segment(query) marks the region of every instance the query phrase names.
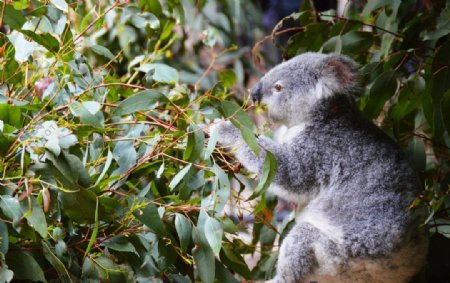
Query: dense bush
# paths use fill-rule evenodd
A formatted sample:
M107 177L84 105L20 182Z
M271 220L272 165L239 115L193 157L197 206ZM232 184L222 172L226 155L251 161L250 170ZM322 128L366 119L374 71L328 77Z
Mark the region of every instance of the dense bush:
M265 36L260 26L262 16L256 2L223 0L154 0L81 2L20 0L1 2L0 69L0 281L23 280L65 282L96 280L104 282L233 282L267 279L273 277L279 243L293 223L292 216L278 223L275 209L277 199L265 193L276 164L268 157L260 181L243 171L229 152L216 146L217 135L206 127L217 118L227 117L238 127L254 149L256 128L244 109L253 109L247 101L246 89L269 59L261 45L270 40L289 58L306 51L336 52L350 55L361 64L363 86L359 102L364 113L379 124L401 145L424 180L424 191L411 206L426 205L431 213L427 221L438 250L449 246L450 228L449 216L450 78L449 1L368 1L366 5L351 4L343 17L336 16L334 11L316 12L311 2L305 1L302 9L277 25L271 35ZM433 244L427 277L442 281L449 277L449 260L434 251ZM256 254L257 265L251 270L244 259ZM291 37L284 46L277 42L277 36L290 33ZM257 188L252 195L247 194L245 187Z

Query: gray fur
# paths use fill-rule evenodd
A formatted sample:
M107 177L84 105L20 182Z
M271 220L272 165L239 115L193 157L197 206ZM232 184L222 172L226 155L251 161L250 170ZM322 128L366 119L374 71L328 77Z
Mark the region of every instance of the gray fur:
M296 130L283 142L276 142L262 135L258 140L261 148L271 151L278 160L278 172L270 190L290 201L294 199L306 206L281 246L275 283L298 282L407 282L422 266L427 247L426 238L418 227L423 219L423 214L408 208L414 198L421 190L420 182L394 142L371 122L365 119L359 111L351 95L356 87L358 65L346 56L306 53L281 64L267 73L261 80L255 95L268 105L269 117L272 121ZM219 132L219 143L228 146L237 146L235 156L249 170L260 174L264 156L264 149L258 157L245 145L238 130L227 121L215 126ZM274 84L281 84L283 88L280 92L274 88Z

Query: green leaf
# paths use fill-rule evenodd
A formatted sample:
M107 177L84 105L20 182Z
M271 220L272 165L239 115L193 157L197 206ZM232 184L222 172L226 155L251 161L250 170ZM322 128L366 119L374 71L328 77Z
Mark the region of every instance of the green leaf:
M65 0L50 0L51 3L57 8L65 13L68 13L68 7L69 9L68 5Z
M69 273L64 265L61 261L51 250L47 244L43 241L42 243L44 256L50 264L54 267L57 272L58 273L60 282L66 283L70 283L73 282L70 277Z
M338 54L342 53L342 38L340 34L329 39L324 43L322 47L322 51L325 53L338 53Z
M277 169L277 162L275 157L271 152L266 150L265 152L266 154L261 175L260 180L256 189L254 189L258 192L265 192L272 182L276 175Z
M47 224L45 215L41 207L34 197L30 196L28 200L32 203L30 208L27 199L20 202L21 209L26 218L28 223L33 229L40 234L42 238L47 238Z
M90 179L88 174L81 160L75 155L71 154L66 150L61 150L62 154L57 157L50 153L46 153L49 161L51 161L47 163L52 165L51 170L55 177L63 184L66 189L73 190L89 187L90 185Z
M220 258L223 263L230 269L237 272L237 273L241 275L246 279L250 279L251 277L251 273L248 267L248 266L242 256L229 245L224 245L221 252L220 253Z
M22 12L15 9L10 5L6 5L5 10L3 15L3 23L10 26L12 29L17 30L21 28L26 21L26 19L22 13ZM6 4L3 0L1 5L2 7Z
M309 24L312 24L317 22L316 14L313 0L304 0L300 8L299 20L301 24L301 25L305 26Z
M71 111L75 116L80 117L80 121L83 123L99 128L103 128L103 124L95 114L95 111L94 113L90 111L86 108L87 104L89 101L81 103L77 102L78 101L73 101L69 106L69 107ZM93 103L98 104L98 108L102 107L97 102L91 101L91 103Z
M291 58L299 54L309 51L314 51L316 52L320 50L324 42L329 38L328 35L330 28L327 22L321 22L319 23L305 26L303 31L297 33L289 38L287 46L284 52L283 57L287 58Z
M241 134L243 138L246 143L252 150L255 154L257 156L259 156L260 152L256 137L255 136L252 131L251 131L247 128L241 128Z
M147 13L144 15L136 15L131 17L130 20L132 24L136 27L140 29L144 29L147 25L152 29L158 29L160 25L158 18L152 14L151 13Z
M0 253L0 282L4 282L9 283L13 279L13 275L14 275L13 271L9 270L7 264L6 266L5 258L3 253Z
M223 86L229 88L227 87L231 87L236 84L237 78L235 73L231 70L224 70L219 73L219 78L222 83Z
M220 251L222 243L223 230L221 225L215 218L209 217L206 220L204 228L205 232L205 236L214 254L218 255Z
M147 20L148 24L151 29L156 29L160 28L160 22L158 18L153 14L152 13L148 13L144 15Z
M172 180L169 185L169 188L172 190L176 187L188 172L192 166L192 164L188 164L188 165L184 167L181 171L178 172Z
M162 10L161 3L160 5L159 0L139 0L139 7L140 7L144 10L155 14L157 16L161 16L163 15Z
M188 133L189 131L188 137L187 146L182 159L192 162L196 160L200 156L203 151L205 137L203 131L196 125L192 125L188 127Z
M192 226L190 222L184 215L177 213L175 217L175 226L180 242L180 247L183 252L185 252L186 251L190 241L192 229Z
M193 240L196 245L193 249L192 253L195 263L197 267L201 282L206 283L213 283L215 276L215 265L213 264L215 259L214 254L209 245L202 231L198 227L193 227L193 231L192 236Z
M38 263L35 259L29 252L15 251L9 251L6 257L6 262L8 266L14 273L14 280L25 280L36 281L47 282L42 269Z
M158 236L162 237L166 235L165 226L158 212L158 210L154 204L150 203L148 203L145 207L138 210L133 211L133 215L141 222L144 224L150 229Z
M4 122L4 123L12 126L16 128L20 128L23 126L23 122L22 111L20 107L15 105L7 104L0 104L0 120Z
M23 10L27 8L28 8L29 4L29 0L15 0L13 4L14 9L19 10Z
M217 128L213 128L213 130L208 134L210 135L209 138L208 142L207 147L204 153L204 159L207 160L211 155L214 150L219 138L218 132Z
M414 168L417 172L423 172L425 171L426 163L426 157L425 146L424 142L421 138L414 136L410 141L408 145L408 155L410 158L412 162L412 164Z
M95 223L96 203L96 195L92 191L85 189L81 189L80 191L72 192L68 193L59 191L59 198L61 202L62 206L62 212L74 221L84 223Z
M369 118L372 119L376 118L380 113L382 111L386 101L394 95L397 88L397 82L396 75L395 71L391 70L383 73L376 78L370 89L367 103L364 109L364 111Z
M104 245L110 249L122 252L126 252L137 253L137 252L134 246L130 241L129 238L122 235L119 235L114 237L103 242Z
M254 131L255 127L255 126L253 122L245 111L243 111L241 107L235 103L230 101L222 101L220 107L223 116L230 119L230 120L236 127L240 129L244 127Z
M203 32L203 39L202 41L206 46L213 47L217 42L221 40L220 34L218 30L212 26L208 26Z
M97 179L95 185L98 185L103 178L107 172L111 164L113 159L113 155L109 149L108 150L107 157L101 173Z
M90 47L92 51L111 60L115 59L114 58L114 54L112 54L110 50L103 46L99 45L91 45Z
M220 107L223 116L229 118L233 125L239 129L244 140L247 144L258 157L259 155L259 148L256 137L253 133L255 126L253 122L249 117L247 113L241 109L238 105L232 102L228 101L222 101Z
M215 273L216 278L216 282L239 283L240 282L232 275L230 271L226 269L222 263L220 261L216 260L215 262L215 266L216 274Z
M23 214L21 209L20 204L17 198L7 195L0 195L0 207L4 215L9 219L16 223L21 219Z
M52 36L52 35L48 33L44 33L38 34L32 31L28 30L19 30L21 33L27 36L37 43L41 45L47 49L48 50L55 53L59 51L60 45L57 39Z
M443 96L441 103L441 110L445 127L446 127L447 132L450 136L450 90L448 90Z
M94 280L88 280L86 281L103 282L119 283L126 282L133 282L134 280L131 268L124 265L119 265L113 262L111 259L104 255L97 257L85 258L83 263L82 270L82 278L91 278Z
M323 52L330 52L341 53L354 54L359 54L368 50L372 46L373 42L373 38L372 34L368 32L358 31L350 31L350 32L340 35L335 36L327 40L323 45Z
M450 88L450 68L441 66L446 66L450 65L450 59L448 55L450 52L450 40L447 40L439 49L434 57L431 69L432 77L432 88L431 93L433 109L433 118L431 126L433 131L433 135L435 139L441 139L442 136L445 129L445 124L443 115L449 115L446 113L441 111L442 107L442 102L448 99L443 97ZM448 106L443 106L446 108Z
M133 141L127 140L123 141L118 141L115 145L113 152L113 156L120 168L117 170L113 172L113 175L117 174L121 174L125 172L131 168L136 164L137 157L137 153L136 150L133 145Z
M362 14L364 17L368 16L371 12L375 10L386 6L392 3L391 0L369 0L365 6L364 7Z
M95 243L99 228L99 222L98 217L99 205L98 198L96 198L95 214L94 221L94 228L91 235L88 245L84 253L84 257L86 257L89 253L94 243Z
M167 102L167 98L160 92L152 90L146 90L135 94L120 102L112 114L117 116L130 114L139 111L147 111L152 109Z
M174 68L165 64L159 63L153 63L149 64L146 64L142 65L137 69L140 71L147 73L152 72L152 79L158 82L169 83L174 83L178 82L179 78L179 76L178 71Z
M352 52L355 53L364 52L366 51L372 46L373 42L373 36L371 32L359 31L351 31L347 33L346 33L341 37L342 41L342 48L343 52L348 53Z
M8 233L8 228L6 224L1 220L0 221L0 251L1 253L6 254L8 251L9 244Z

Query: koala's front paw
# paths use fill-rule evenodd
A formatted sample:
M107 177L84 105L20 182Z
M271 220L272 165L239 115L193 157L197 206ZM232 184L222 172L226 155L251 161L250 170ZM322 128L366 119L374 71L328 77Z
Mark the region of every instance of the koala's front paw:
M214 124L211 125L209 131L212 136L213 132L217 132L218 138L218 143L224 146L228 146L235 145L240 139L240 131L229 121L220 120L216 120L215 119Z

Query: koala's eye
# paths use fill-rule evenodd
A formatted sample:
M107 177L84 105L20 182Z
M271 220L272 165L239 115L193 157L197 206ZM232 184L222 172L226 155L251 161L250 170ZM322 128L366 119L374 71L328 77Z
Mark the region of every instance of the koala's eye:
M281 84L277 83L273 86L273 87L276 92L280 92L283 88L283 86Z

